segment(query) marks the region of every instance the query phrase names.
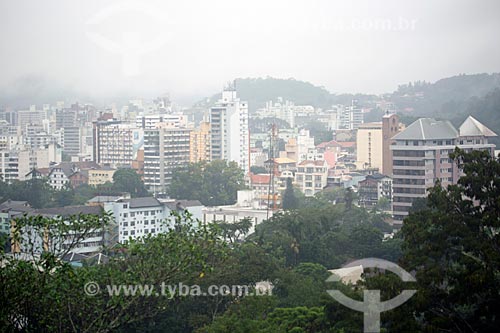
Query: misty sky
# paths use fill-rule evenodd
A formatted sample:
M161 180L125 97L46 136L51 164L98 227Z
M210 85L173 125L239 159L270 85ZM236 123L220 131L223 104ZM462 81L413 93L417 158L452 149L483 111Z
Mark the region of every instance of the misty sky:
M441 1L372 1L332 1L225 0L221 1L69 1L0 1L0 86L5 91L20 89L27 78L42 78L51 84L95 96L124 92L139 95L152 96L169 91L174 99L189 96L206 96L219 91L225 82L236 77L259 77L268 76L306 80L338 93L345 92L381 93L395 90L398 84L416 80L432 81L461 73L498 72L500 67L500 0L476 1L453 0Z

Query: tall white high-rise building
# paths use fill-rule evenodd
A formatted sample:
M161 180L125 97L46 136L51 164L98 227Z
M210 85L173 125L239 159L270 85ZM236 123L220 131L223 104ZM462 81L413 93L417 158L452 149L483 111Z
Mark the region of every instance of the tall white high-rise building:
M250 147L248 121L248 103L237 98L236 90L232 87L227 87L222 93L222 97L210 111L211 135L211 159L221 159L236 162L244 171L246 175L249 171L249 165Z

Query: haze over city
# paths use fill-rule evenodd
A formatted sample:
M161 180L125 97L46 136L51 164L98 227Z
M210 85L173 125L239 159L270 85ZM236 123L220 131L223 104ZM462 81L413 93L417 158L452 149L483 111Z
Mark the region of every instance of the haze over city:
M500 0L302 0L175 0L73 0L0 0L0 332L185 333L417 333L421 332L498 333L500 321Z
M238 77L263 77L294 78L311 82L335 93L382 93L394 91L399 84L417 80L433 81L462 73L495 72L500 66L500 45L498 41L500 2L493 0L480 1L351 1L174 1L23 1L0 3L0 39L2 43L0 57L0 98L39 89L53 95L60 91L72 92L77 97L109 98L115 96L155 96L166 92L186 105L220 90L224 83ZM132 55L132 72L126 69L124 63L127 52ZM145 52L134 56L135 46ZM95 39L104 38L104 45ZM148 48L147 44L152 42L156 46Z

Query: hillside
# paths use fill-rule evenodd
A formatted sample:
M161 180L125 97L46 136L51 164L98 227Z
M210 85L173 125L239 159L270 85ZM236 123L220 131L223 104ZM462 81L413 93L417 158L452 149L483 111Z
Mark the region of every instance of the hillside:
M487 74L460 75L447 78L431 83L423 81L419 81L399 86L398 90L391 95L390 99L395 105L399 111L411 111L413 116L434 116L438 115L444 118L454 118L457 114L461 114L466 111L468 101L473 97L481 98L500 86L500 73Z
M252 112L259 108L264 107L266 102L271 100L275 101L277 97L281 97L285 100L291 101L298 105L310 105L320 108L328 108L337 103L348 103L353 99L358 99L362 103L371 100L374 96L359 94L346 94L336 95L329 92L326 88L314 85L308 82L292 79L294 78L282 79L267 77L265 78L236 78L235 83L239 97L243 100L248 101L250 110ZM199 106L203 107L212 106L222 95L218 93L195 104L195 108Z

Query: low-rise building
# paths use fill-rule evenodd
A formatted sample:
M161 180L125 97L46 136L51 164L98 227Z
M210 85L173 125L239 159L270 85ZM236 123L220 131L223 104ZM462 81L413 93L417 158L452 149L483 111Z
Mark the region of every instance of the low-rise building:
M88 185L93 186L102 185L108 182L111 183L113 182L113 176L117 169L111 168L108 166L104 166L104 167L97 169L89 169L88 172Z
M304 194L306 196L314 196L316 193L321 191L327 184L328 171L328 167L326 161L322 160L305 160L298 164L297 168L297 172L295 174L295 183Z
M392 202L392 180L391 178L378 173L371 175L367 175L366 178L358 183L358 187L359 205L366 208L375 206L383 198L385 198L389 204ZM388 206L388 211L390 208Z

